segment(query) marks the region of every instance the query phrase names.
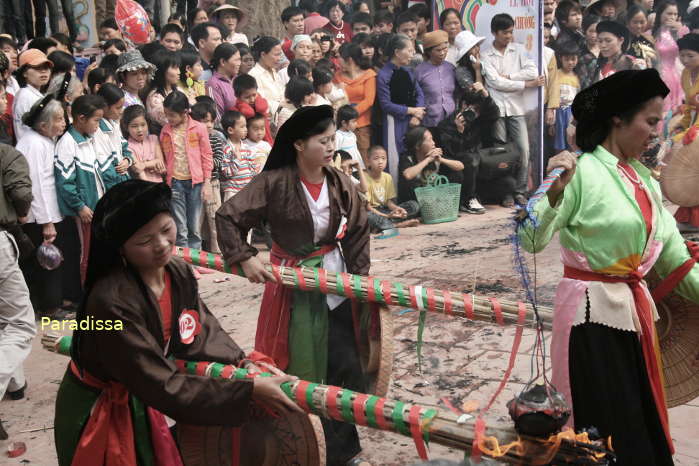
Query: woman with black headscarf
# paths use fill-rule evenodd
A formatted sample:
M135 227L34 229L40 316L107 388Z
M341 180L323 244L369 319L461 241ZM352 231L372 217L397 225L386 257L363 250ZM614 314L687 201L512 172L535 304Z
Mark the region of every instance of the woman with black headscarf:
M97 204L92 221L92 238L83 304L79 308L71 350L72 358L56 397L55 440L59 465L65 466L101 465L118 457L122 465L163 464L175 466L183 464L164 415L180 422L202 425L240 426L248 419L250 401L256 400L277 411L299 410L282 392L279 385L294 378L287 376L238 380L212 378L179 372L172 358L238 365L245 356L199 298L196 281L189 266L172 255L176 228L170 212L171 189L164 183L157 184L141 180L127 180L108 191Z
M343 297L311 291L294 291L281 285L257 257L258 251L247 242L248 231L268 222L273 242L270 259L274 265L320 267L332 273L339 272L367 275L370 267L369 242L369 228L365 208L354 185L348 177L332 166L335 152L335 128L332 108L327 105L300 108L281 126L263 171L233 198L222 205L216 216L220 248L228 265L240 263L250 281L256 283L266 282L256 333L255 349L273 358L278 367L305 380L344 387L354 391L365 392L366 388L357 345L365 341L360 331L365 328L376 328L376 314ZM361 451L355 426L323 419L329 465L344 465ZM321 283L327 283L325 273L318 276Z
M556 293L551 352L554 385L572 403L575 429L595 427L603 437L610 437L619 465L672 465L673 444L669 429L656 325L659 316L643 278L652 268L662 279L685 263L688 273L675 284L677 293L699 303L699 266L686 262L690 257L672 216L664 207L660 186L638 159L656 135L657 123L662 120L663 100L669 91L656 70L618 72L578 93L571 108L577 122L576 143L584 153L577 159L570 153L559 154L549 161L548 170L560 167L566 170L534 208L539 227L528 224L518 235L528 251L540 251L550 242L555 232L559 231L565 273Z
M597 26L597 41L600 51L598 58L591 54L584 55L577 68L581 88L584 89L597 82L619 71L626 70L641 70L647 68L645 60L638 59L626 53L630 43L630 34L628 29L623 25L615 21L601 21Z

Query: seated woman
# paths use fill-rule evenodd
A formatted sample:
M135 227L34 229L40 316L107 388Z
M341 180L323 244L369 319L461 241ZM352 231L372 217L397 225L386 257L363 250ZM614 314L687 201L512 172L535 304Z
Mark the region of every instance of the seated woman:
M444 158L442 149L437 147L430 131L426 127L419 126L409 130L406 135L405 140L406 153L402 154L399 163L398 199L400 203L416 199L414 188L425 186L430 175L435 174L444 175L453 183L462 183L464 166L461 161Z
M156 464L181 465L182 461L164 415L181 422L203 425L239 426L247 420L249 403L255 400L279 412L299 410L282 392L279 385L294 378L287 376L241 380L216 379L179 372L171 357L238 365L244 357L242 350L226 333L198 296L197 283L189 266L171 253L176 233L170 210L171 189L164 183L154 183L142 180L129 180L115 186L97 203L92 222L92 237L84 300L78 312L78 321L112 322L114 330L75 330L71 351L72 358L57 394L55 417L55 441L59 465L102 465L105 458L122 457L120 464Z

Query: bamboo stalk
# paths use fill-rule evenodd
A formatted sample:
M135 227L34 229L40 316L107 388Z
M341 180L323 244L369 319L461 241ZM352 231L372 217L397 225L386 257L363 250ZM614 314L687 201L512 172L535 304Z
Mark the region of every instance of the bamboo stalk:
M382 304L390 304L481 321L497 322L496 307L501 309L502 324L517 324L520 305L525 307L525 322L536 322L532 305L446 290L441 290L415 285L406 285L353 274L328 272L318 268L277 266L267 263L266 270L276 276L284 286L296 289L317 291L326 294L334 294L367 302ZM174 247L173 254L194 265L244 277L245 275L239 263L230 268L220 255L187 248ZM545 328L550 329L554 314L550 307L539 306L538 311ZM390 300L385 299L390 295Z
M328 418L363 426L377 428L401 434L420 442L427 438L432 442L465 451L470 451L474 445L475 429L473 422L460 422L455 414L439 410L358 393L339 388L299 380L281 385L282 390L306 412ZM556 464L564 464L574 459L585 459L587 464L607 464L595 455L600 449L594 445L575 443L564 440L557 446L547 441L531 438L519 438L526 449L512 449L503 455L493 457L501 461L531 464L546 464L521 453L538 449L549 452ZM243 378L248 377L248 371L233 366L206 362L188 362L177 360L178 368L182 371L208 377ZM67 355L72 337L44 334L41 340L45 349ZM490 427L489 434L495 434L500 440L508 441L518 439L517 434L512 430ZM384 407L378 412L369 410L370 399L377 405L381 401ZM333 391L336 392L334 400L336 406L334 414L329 406ZM258 373L253 376L268 376L273 374L265 373ZM355 418L357 412L362 413L363 419ZM369 415L373 415L376 419L369 421ZM379 420L379 412L384 419ZM416 418L411 418L411 411Z

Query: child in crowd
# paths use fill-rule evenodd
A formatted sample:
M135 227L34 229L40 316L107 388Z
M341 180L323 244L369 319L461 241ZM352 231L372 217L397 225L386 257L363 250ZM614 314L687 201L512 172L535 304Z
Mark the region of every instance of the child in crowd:
M216 118L216 109L215 105L204 101L195 103L192 107L190 114L193 119L205 125L207 129L212 150L213 166L211 177L211 195L209 200L204 202L204 210L202 218L202 237L205 243L205 250L219 254L218 242L215 221L215 213L220 207L222 202L221 193L221 187L219 179L220 172L223 159L223 149L226 144L226 140L222 133L215 129L214 125Z
M221 123L228 140L223 152L223 160L221 168L221 186L223 194L223 201L225 202L231 198L246 186L252 179L257 174L255 160L251 152L243 142L247 135L247 123L244 116L240 112L234 111L228 111L222 116Z
M255 160L256 171L259 173L264 166L268 157L272 147L266 139L267 125L267 119L263 115L256 113L251 118L247 118L247 137L244 141L246 148L250 151L252 156Z
M365 173L360 167L359 162L353 158L351 154L344 150L336 150L334 162L338 169L350 178L357 188L363 200L365 198L367 191L367 183Z
M355 133L357 126L357 120L359 115L356 109L351 105L344 105L338 109L336 119L337 128L336 135L336 149L346 151L359 163L359 167L363 170L366 168L363 160L357 146L357 139Z
M178 89L187 95L190 105L195 105L197 96L206 95L205 83L200 79L203 73L203 68L200 57L196 52L188 50L182 50L180 53L181 64L180 69L180 80L177 85Z
M103 167L98 159L97 143L94 136L97 131L107 105L102 97L94 95L86 95L76 99L71 108L73 120L72 124L56 144L55 165L55 181L59 207L62 216L73 216L78 224L81 241L81 261L80 266L81 282L84 282L87 265L87 258L89 249L92 215L98 201L112 185L107 183L117 178L114 165L108 164Z
M577 45L573 41L563 43L557 52L557 56L560 66L553 79L547 112L555 110L554 150L557 152L570 149L566 139L566 131L569 124L572 119L572 103L576 95L581 89L580 81L574 70L578 63L578 57L581 52Z
M164 158L158 138L156 135L149 134L148 124L146 118L146 111L144 107L140 105L133 105L124 110L121 121L121 127L122 133L127 135L128 139L128 148L132 155L133 164L130 168L134 178L154 182L163 182L163 178L166 173Z
M235 78L233 82L233 87L237 100L233 110L239 111L248 121L249 126L250 119L258 115L262 115L264 119L264 132L262 136L263 139L270 147L273 142L270 126L269 104L257 91L258 87L255 78L249 75L242 74ZM250 139L250 131L247 138Z
M111 164L115 167L116 178L107 183L112 184L117 184L129 179L128 169L133 163L131 153L128 149L128 144L121 131L120 122L124 109L124 92L113 84L103 84L97 94L105 100L106 106L103 119L99 122L99 128L95 135L97 146L101 151L98 157L100 165Z
M185 94L179 91L173 91L164 99L164 110L168 123L164 126L160 135L160 140L166 163L167 181L172 186L172 202L171 209L177 228L176 245L197 249L201 249L201 239L200 232L202 201L207 201L211 194L210 180L213 167L212 151L205 125L192 119L188 114L189 103Z
M341 106L348 103L347 95L341 87L334 86L333 82L334 74L328 67L316 66L312 71L313 84L316 97L313 105L331 105L335 111Z
M107 83L116 84L117 82L115 74L112 71L105 68L96 68L88 72L86 80L88 94L96 94L101 86Z
M397 194L391 175L384 171L387 163L387 154L384 148L380 146L373 146L368 150L369 164L366 171L368 220L371 229L376 232L396 228L417 226L420 222L417 218L419 211L419 204L415 201L407 201L398 205L395 201Z
M124 107L137 104L145 105L139 96L139 94L147 85L155 70L154 65L146 61L138 50L132 50L118 56L118 65L116 72L118 80L125 94L125 98Z

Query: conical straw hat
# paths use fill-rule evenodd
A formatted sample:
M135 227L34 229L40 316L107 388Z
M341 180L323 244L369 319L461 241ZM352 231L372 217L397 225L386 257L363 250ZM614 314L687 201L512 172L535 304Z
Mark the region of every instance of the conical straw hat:
M680 148L672 157L667 166L663 168L661 175L661 186L664 196L672 202L683 207L691 207L699 205L699 136L693 142Z

